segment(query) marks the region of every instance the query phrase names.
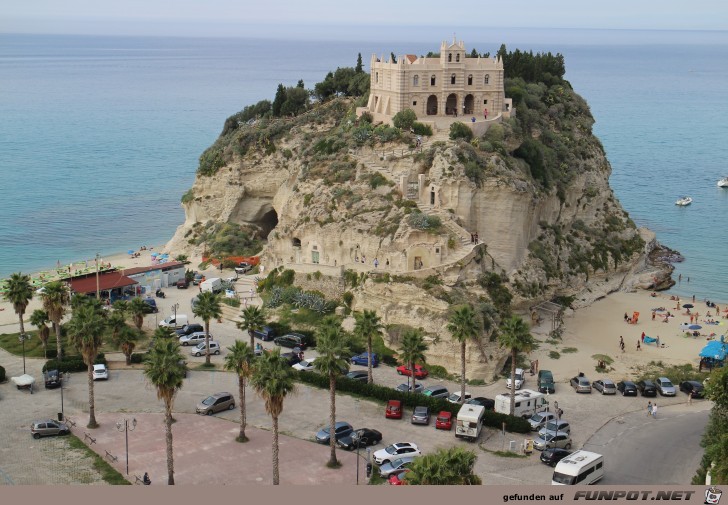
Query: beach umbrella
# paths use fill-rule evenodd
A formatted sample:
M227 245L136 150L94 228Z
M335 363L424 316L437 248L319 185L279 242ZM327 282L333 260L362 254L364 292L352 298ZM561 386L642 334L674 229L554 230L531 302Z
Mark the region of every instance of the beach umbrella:
M693 330L698 330L702 329L702 326L700 325L695 324L688 326L688 329Z
M128 250L128 254L134 254L135 251L133 250Z
M695 306L692 304L683 304L682 307L685 308L692 308Z
M155 257L159 255L159 253L155 252L154 252L150 254L152 255L150 256Z

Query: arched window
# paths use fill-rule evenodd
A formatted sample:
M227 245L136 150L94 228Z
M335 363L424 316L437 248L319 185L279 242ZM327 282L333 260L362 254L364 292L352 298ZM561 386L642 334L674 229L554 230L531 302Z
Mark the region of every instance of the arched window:
M489 74L486 74L484 80L484 84L487 85L489 84Z
M419 76L417 75L416 74L413 78L413 86L418 86L419 84Z
M431 75L431 80L430 78L431 84L431 86L435 86L436 82L436 77L435 75Z
M375 75L375 83L378 83L378 72L376 72ZM486 84L487 82L487 77L486 79Z
M448 56L448 62L452 62L452 53L449 53Z
M451 84L455 84L456 82L456 76L455 74L451 74Z
M456 57L456 62L459 62L460 60L460 54L457 54Z
M469 86L472 85L473 78L472 74L470 74L467 79L467 83Z

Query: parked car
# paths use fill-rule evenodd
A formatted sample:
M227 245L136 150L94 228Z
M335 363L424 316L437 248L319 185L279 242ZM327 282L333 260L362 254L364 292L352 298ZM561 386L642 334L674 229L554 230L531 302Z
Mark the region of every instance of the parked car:
M250 264L246 262L240 262L234 269L237 274L244 274L248 272L253 269L253 265Z
M60 374L58 370L50 370L45 373L45 389L51 389L56 388L61 386L61 378Z
M461 391L457 391L452 393L448 396L446 400L451 403L456 403L454 404L460 403L461 397ZM471 393L467 392L465 394L465 399L466 401L470 399L472 397Z
M198 344L192 349L190 355L198 357L207 354L205 342L201 342L203 343ZM214 341L209 341L209 351L211 355L219 355L221 351L219 343Z
M516 390L521 389L525 381L524 370L520 368L516 368L515 373L515 386ZM509 376L506 381L506 387L510 390L512 387L511 380L513 379Z
M307 337L301 334L294 333L290 333L273 339L274 344L280 346L290 348L294 348L298 347L301 351L302 350L306 349L308 340Z
M615 384L609 379L600 379L592 383L592 387L603 395L613 395L617 393L617 388Z
M567 456L571 454L571 451L565 449L557 448L550 448L545 450L541 453L540 460L551 467L555 467L557 463Z
M411 384L404 383L399 385L395 388L396 390L405 393L423 393L424 387L421 383L417 383L413 388Z
M335 441L350 434L353 432L353 428L350 424L346 422L338 421L335 425L335 435L334 433ZM315 436L316 442L323 444L328 444L330 441L330 426L325 426L318 430Z
M312 358L308 360L302 360L299 362L292 365L292 366L295 370L302 371L314 371L314 368L313 363L315 359L316 358Z
M373 459L376 464L381 465L403 456L418 456L422 454L415 443L395 443L373 453Z
M347 450L352 450L357 448L357 444L360 448L378 444L382 439L382 435L379 431L367 428L360 428L345 436L338 439L337 441L337 445Z
M651 380L647 379L637 382L637 388L643 397L653 397L657 396L657 387Z
M351 363L357 365L364 366L368 366L368 352L363 353L355 356L351 358ZM377 353L372 353L372 367L377 367L379 364L379 359Z
M406 478L408 473L410 472L410 468L404 468L390 474L388 480L389 485L407 485Z
M484 397L476 397L470 399L465 402L466 404L479 405L485 407L486 410L494 410L495 406L495 400Z
M38 439L43 436L64 435L68 434L70 430L66 424L64 423L53 420L40 420L32 423L31 428L31 433L34 439Z
M288 364L292 366L301 361L300 353L292 352L289 352L285 353L281 353L281 357L282 357L287 360Z
M552 420L548 422L538 431L539 438L546 434L549 433L563 432L564 433L570 434L570 423L566 420L561 419L557 420Z
M107 367L103 364L93 364L93 380L108 380L109 376Z
M179 344L182 346L196 345L200 343L205 343L205 331L197 331L199 332L194 332L190 334L179 337ZM209 336L211 340L213 337L211 333Z
M386 463L382 464L379 469L381 476L385 478L394 473L406 468L413 462L415 458L410 456L399 458Z
M676 396L676 389L673 384L668 378L664 377L658 377L655 382L657 386L657 389L661 396Z
M261 339L263 341L272 341L275 337L275 331L271 328L267 326L262 327L264 328L258 330L254 330L253 333L254 337Z
M425 378L430 374L425 368L420 365L414 365L415 373L415 379L421 379ZM411 369L404 365L401 365L396 368L397 373L400 375L411 376L412 373Z
M411 424L416 424L429 425L430 419L430 414L428 406L416 406L413 411L411 419Z
M679 384L679 389L684 392L689 394L693 393L693 398L704 398L704 385L697 381L684 381Z
M574 388L577 393L591 393L592 389L591 385L588 379L581 374L579 376L573 377L570 381L570 385Z
M152 313L158 313L159 311L156 302L156 300L152 298L143 298L142 300L145 304L144 308L144 312L145 314Z
M449 392L446 387L437 385L438 386L429 386L423 390L423 395L432 397L433 398L446 398L449 396Z
M638 391L636 386L634 382L625 380L626 381L621 381L617 384L617 388L620 393L624 396L637 396Z
M206 415L211 415L218 412L226 410L233 410L235 407L235 401L233 395L227 392L222 392L209 396L196 405L196 413Z
M436 418L435 429L449 430L448 431L452 429L452 413L447 411L441 411Z
M538 450L542 451L551 448L559 448L570 449L572 444L570 434L559 432L554 433L547 433L542 437L539 438L534 441L534 447Z
M201 273L195 273L193 279L193 285L198 285L203 281L204 277Z
M359 370L360 371L352 371L346 374L346 377L352 380L360 381L366 383L368 379L368 372Z
M550 412L539 412L533 414L528 420L532 431L537 431L543 427L547 423L552 420L556 420L556 415Z
M176 286L179 289L187 289L189 285L189 283L186 278L184 278L177 281Z
M555 394L555 384L552 372L549 370L539 370L538 374L537 379L538 388L539 392L544 393Z
M402 419L402 404L400 400L389 400L386 407L385 414L385 418L398 419Z
M204 332L204 327L200 324L194 323L190 323L177 330L174 331L173 335L180 337L184 336L189 335L196 332Z

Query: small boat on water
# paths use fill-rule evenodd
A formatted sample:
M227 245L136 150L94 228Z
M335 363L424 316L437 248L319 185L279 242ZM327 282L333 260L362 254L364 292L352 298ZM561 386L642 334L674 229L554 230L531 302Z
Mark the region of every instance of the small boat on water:
M693 201L691 197L687 196L683 196L675 202L675 205L682 206L686 206L690 205Z
M717 183L717 186L720 187L728 187L728 176L724 176L724 177L720 179Z

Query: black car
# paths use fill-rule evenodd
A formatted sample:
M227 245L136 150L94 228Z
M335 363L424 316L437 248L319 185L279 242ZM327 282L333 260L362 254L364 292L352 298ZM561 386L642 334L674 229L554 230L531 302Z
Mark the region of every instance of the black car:
M382 439L382 434L376 430L366 428L362 428L356 430L350 434L343 437L337 440L337 444L338 446L347 450L353 450L357 448L357 444L361 448L379 443ZM358 442L354 440L358 438Z
M157 301L152 298L146 298L142 299L145 304L144 309L144 313L158 313L159 311L156 302Z
M366 371L352 371L348 373L347 372L346 377L350 379L363 382L367 382L368 378L368 372Z
M546 464L552 467L556 466L557 463L567 456L571 454L571 451L565 449L557 448L550 448L543 451L540 456L540 460Z
M275 337L275 332L271 327L265 326L260 330L254 330L253 333L254 336L264 341L272 341Z
M471 404L483 406L487 410L494 410L495 404L494 400L483 397L477 397L469 399L464 403Z
M618 391L624 396L637 396L638 393L636 385L631 381L620 381L617 385Z
M338 440L350 434L354 431L352 426L349 423L340 421L335 423L335 440ZM324 444L328 444L330 441L330 435L329 426L327 425L319 429L316 434L315 437L316 442Z
M301 360L299 353L289 352L287 353L283 353L282 352L281 357L287 359L289 365L292 366L300 362Z
M48 389L56 388L61 386L61 378L58 370L50 370L45 373L45 388Z
M679 389L687 394L693 394L693 398L704 398L704 386L700 382L696 381L684 381L679 384Z
M657 397L657 388L653 381L649 380L644 380L637 383L637 388L640 392L643 397Z
M296 333L290 333L273 339L274 344L279 346L291 348L295 348L297 347L302 350L306 349L308 341L307 337L304 335Z
M188 324L182 327L181 329L175 330L175 334L179 337L190 335L196 332L204 332L204 328L201 324L194 323Z

